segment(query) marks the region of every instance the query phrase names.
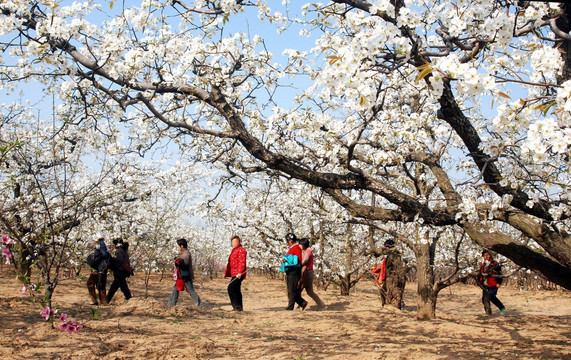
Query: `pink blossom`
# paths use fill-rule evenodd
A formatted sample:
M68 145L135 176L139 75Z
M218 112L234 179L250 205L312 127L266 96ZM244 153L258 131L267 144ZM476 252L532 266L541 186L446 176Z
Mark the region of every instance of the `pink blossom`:
M79 333L79 332L83 327L83 325L79 324L76 326L75 327L75 332L78 333Z
M50 319L49 318L51 314L51 309L48 307L47 307L41 311L40 314L43 317L45 317L46 321Z
M24 294L31 290L32 291L34 291L36 289L37 285L35 284L29 284L31 285L24 284L22 289L22 293L24 293Z
M41 311L40 314L43 317L45 317L46 321L49 320L50 316L53 315L57 314L58 310L56 309L50 309L49 305L48 307L47 305L46 308Z
M64 313L62 313L60 317L60 319L62 322L59 327L61 331L65 331L71 334L75 332L75 333L79 333L79 332L83 327L83 325L77 323L76 319L71 319L68 323L68 315Z
M69 325L65 322L63 322L59 327L60 331L68 331Z
M14 243L14 241L7 235L2 235L1 240L2 238L2 243L6 245L10 245Z
M4 246L2 250L2 256L6 257L6 264L10 264L10 259L14 257L13 256L10 250L7 246Z

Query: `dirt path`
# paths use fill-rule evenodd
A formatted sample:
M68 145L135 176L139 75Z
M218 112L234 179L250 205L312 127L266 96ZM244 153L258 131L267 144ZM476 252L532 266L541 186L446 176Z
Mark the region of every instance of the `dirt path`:
M457 285L443 291L439 298L436 321L416 322L414 284L407 288L405 296L406 307L403 311L381 307L374 285L369 282L361 282L350 297L337 296L335 289L316 291L329 306L328 311L317 311L317 306L308 298L310 305L306 311L283 311L287 301L283 280L251 275L243 284L245 311L241 313L232 312L226 292L227 279L203 280L196 288L205 304L204 309L194 309L187 293L181 295L175 308L165 306L173 284L170 280L153 279L148 298L143 298L144 288L141 275L130 278L130 286L135 297L126 302L119 291L110 307L91 307L83 281L68 279L57 287L54 301L60 310L79 320L85 327L78 335L58 331L59 319L54 320L55 330L38 315L42 308L20 292L21 287L10 274L0 273L0 301L3 311L0 321L0 358L5 359L277 359L283 360L340 359L571 359L571 292L557 291L520 292L514 289L501 288L499 296L508 309L505 315L484 316L477 287Z

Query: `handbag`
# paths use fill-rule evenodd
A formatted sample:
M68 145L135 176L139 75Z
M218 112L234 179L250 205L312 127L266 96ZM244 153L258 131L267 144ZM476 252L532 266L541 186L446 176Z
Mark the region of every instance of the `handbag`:
M173 279L175 282L176 287L178 291L182 291L185 289L185 285L184 281L181 276L179 267L178 269L176 266L173 275Z
M297 268L301 268L301 263L300 265L298 256L292 254L290 255L282 255L282 257L284 261L282 263L279 271L282 272L286 272L293 269Z

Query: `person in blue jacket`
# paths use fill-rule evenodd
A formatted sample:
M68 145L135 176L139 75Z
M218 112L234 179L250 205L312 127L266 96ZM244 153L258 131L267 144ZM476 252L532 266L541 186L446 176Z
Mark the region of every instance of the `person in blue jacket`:
M285 256L292 255L297 256L299 266L291 267L285 270L288 295L288 305L285 310L293 310L296 303L304 310L308 304L308 302L302 298L301 294L302 288L301 274L302 252L301 248L298 244L298 240L294 233L287 233L286 239L289 249Z

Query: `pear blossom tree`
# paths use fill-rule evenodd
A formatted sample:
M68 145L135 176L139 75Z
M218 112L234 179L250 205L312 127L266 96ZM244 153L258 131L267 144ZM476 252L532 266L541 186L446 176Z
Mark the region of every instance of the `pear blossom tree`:
M235 191L229 190L227 195L211 202L206 214L209 218L217 219L226 233L224 236L225 240L229 239L230 234L238 234L242 239L243 243L256 251L248 251L248 267L252 269L259 269L277 273L281 263L281 256L287 252L287 246L285 240L285 235L290 232L294 233L298 238L310 236L311 225L316 220L307 209L312 198L308 194L308 185L294 184L277 179L264 185L253 186ZM319 258L318 252L315 257Z
M140 162L118 144L107 137L85 128L81 131L76 127L54 118L48 121L41 120L24 108L16 106L5 107L0 123L2 130L0 141L4 149L0 171L0 231L14 241L12 263L25 288L38 293L42 289L47 308L52 308L52 296L65 270L78 274L84 264L87 253L92 251L93 240L103 233L109 238L117 236L130 236L148 228L147 222L151 217L145 211L151 202L159 199L164 203L169 203L160 191L166 187L159 180L174 183L171 175L177 169L173 166L163 173L157 165ZM185 166L187 176L176 174L187 182L194 168ZM182 221L181 212L170 211L170 219Z
M144 276L145 292L146 297L152 274L170 272L173 265L173 259L176 254L176 244L174 240L183 237L193 239L197 227L189 223L191 215L196 208L189 200L197 198L202 191L199 179L204 176L204 170L199 166L188 166L178 162L171 164L165 164L161 161L133 165L131 171L123 172L120 177L127 177L140 196L138 201L118 202L114 208L112 216L108 216L100 222L100 227L110 238L119 237L130 243L129 254L132 267ZM188 183L193 183L193 187L186 187ZM85 258L85 253L81 256Z
M0 170L1 198L0 229L16 243L14 251L14 266L25 285L31 286L32 268L37 268L42 282L45 287L45 301L51 308L51 297L58 282L61 270L70 264L71 251L80 237L80 224L92 214L94 206L101 206L106 201L94 192L103 185L105 178L105 170L101 176L90 176L84 172L84 165L81 159L90 148L78 132L65 126L54 126L55 123L41 121L26 111L12 107L1 120L3 130L0 140L4 147L10 144L10 149L4 153Z
M249 253L249 263L253 268L278 270L281 257L287 250L284 238L286 233L293 232L298 238L306 237L310 240L315 256L316 282L325 285L335 284L339 288L341 295L349 295L350 291L361 279L361 275L370 268L371 253L365 231L367 227L351 224L347 212L319 189L300 182L287 181L277 178L262 185L244 190L244 195L232 197L231 208L227 208L218 215L232 227L243 233L243 237L254 250ZM218 216L213 212L211 216Z
M62 2L9 0L0 4L1 86L9 90L26 81L37 81L63 104L70 115L68 122L80 127L99 128L103 125L127 128L131 150L145 152L163 139L170 139L195 160L219 165L236 179L279 177L301 181L321 189L354 217L374 223L413 223L429 227L459 226L473 241L504 255L519 265L539 272L549 280L571 290L571 238L569 234L569 162L571 102L568 55L570 5L557 3L498 1L335 0L307 5L235 1L144 1L136 6ZM256 12L260 22L292 37L292 42L272 42L242 26L244 17ZM314 47L305 47L306 41L294 41L298 35L310 37ZM269 47L277 47L278 57Z

